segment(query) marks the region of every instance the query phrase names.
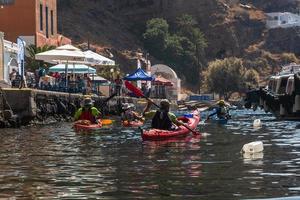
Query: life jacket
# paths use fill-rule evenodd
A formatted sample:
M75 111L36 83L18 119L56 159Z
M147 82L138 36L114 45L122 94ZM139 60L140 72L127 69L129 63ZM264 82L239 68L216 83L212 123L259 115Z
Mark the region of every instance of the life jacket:
M79 118L79 120L88 120L92 122L92 123L96 123L96 119L94 115L93 116L91 108L88 109L82 108L81 114Z
M172 122L168 115L168 112L165 112L157 111L152 120L152 128L164 130L170 130L172 127ZM162 117L161 119L161 115L162 113Z
M221 106L223 107L219 107L217 113L218 118L226 118L228 113L228 112L225 106Z
M121 114L122 116L122 120L133 121L135 120L135 118L131 110L127 110Z

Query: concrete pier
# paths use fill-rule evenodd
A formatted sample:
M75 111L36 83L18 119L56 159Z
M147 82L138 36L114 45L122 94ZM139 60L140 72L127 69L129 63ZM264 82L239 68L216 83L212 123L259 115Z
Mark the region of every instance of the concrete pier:
M22 124L27 125L31 120L45 121L50 117L55 118L60 121L61 120L66 120L70 119L81 105L84 95L80 94L73 94L40 90L30 89L22 89L6 88L2 90L4 91L5 97L11 108L14 114L18 116ZM120 103L133 103L136 107L139 112L145 107L146 101L145 99L117 96L113 98L106 103L105 104L105 100L109 97L101 96L94 97L92 95L92 99L96 102L93 104L105 114L118 114L120 107ZM153 100L158 104L159 100Z

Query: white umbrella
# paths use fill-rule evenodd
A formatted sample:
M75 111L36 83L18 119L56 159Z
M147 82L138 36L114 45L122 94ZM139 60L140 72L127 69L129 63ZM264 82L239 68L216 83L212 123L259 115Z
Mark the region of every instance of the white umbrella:
M85 54L79 49L71 45L63 45L65 46L58 47L55 49L40 53L36 54L35 57L38 60L42 60L46 62L51 62L56 61L65 62L80 61L84 61L85 59Z
M68 85L67 79L68 69L68 64L73 62L84 61L85 61L85 54L79 49L71 45L65 45L63 46L57 47L56 49L36 54L35 57L38 60L42 60L46 62L54 62L58 61L62 63L66 63L65 67L66 81L66 88Z
M108 65L113 66L115 65L115 61L112 60L101 55L94 52L90 50L86 51L84 53L86 57L86 61L87 61L94 64L95 65Z

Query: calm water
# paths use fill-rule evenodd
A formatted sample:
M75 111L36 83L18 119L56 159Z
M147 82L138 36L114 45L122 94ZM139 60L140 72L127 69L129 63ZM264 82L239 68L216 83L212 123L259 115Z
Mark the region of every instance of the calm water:
M202 138L192 135L183 139L175 139L158 142L142 142L139 133L136 129L123 130L119 127L105 130L91 135L76 134L72 129L72 124L68 123L26 128L19 130L0 130L0 198L21 199L184 199L208 199L212 200L227 199L259 199L263 198L282 199L300 199L300 131L297 127L300 122L277 121L271 116L261 112L241 111L232 112L233 120L225 126L200 123L199 128L203 134ZM257 140L263 140L265 149L263 153L253 156L244 157L240 152L243 144ZM263 127L257 130L252 127L253 120L258 118L262 119Z

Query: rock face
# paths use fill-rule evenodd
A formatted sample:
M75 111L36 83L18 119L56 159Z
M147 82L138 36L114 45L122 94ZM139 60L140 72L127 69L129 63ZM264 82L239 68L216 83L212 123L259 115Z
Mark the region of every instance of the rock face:
M273 53L290 52L294 52L295 54L300 55L300 42L299 44L300 38L300 27L295 27L293 28L284 29L280 28L274 29L269 30L264 47Z

